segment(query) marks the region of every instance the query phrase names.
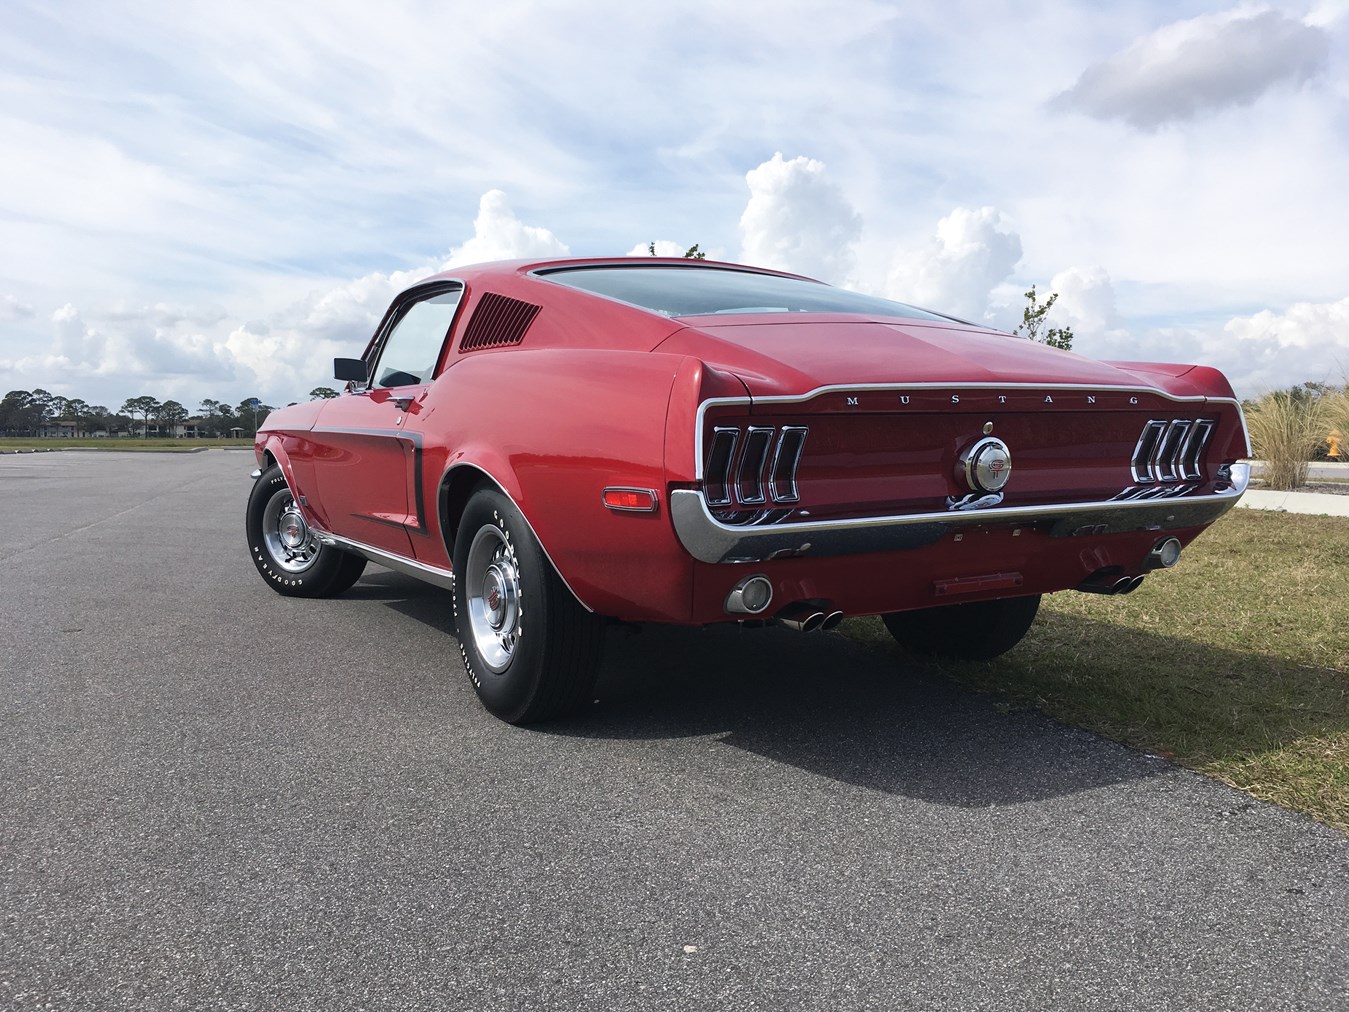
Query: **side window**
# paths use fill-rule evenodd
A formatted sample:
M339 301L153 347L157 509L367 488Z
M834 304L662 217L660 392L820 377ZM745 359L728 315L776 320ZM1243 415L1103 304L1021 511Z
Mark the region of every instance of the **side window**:
M393 326L386 339L377 366L374 387L392 387L414 385L429 382L462 295L462 289L441 292L409 306Z

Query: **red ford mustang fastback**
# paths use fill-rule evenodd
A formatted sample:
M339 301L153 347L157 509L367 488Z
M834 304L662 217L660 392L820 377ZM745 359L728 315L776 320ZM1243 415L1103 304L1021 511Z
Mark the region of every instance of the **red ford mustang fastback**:
M247 511L248 540L257 569L280 594L337 595L358 580L367 560L452 590L464 664L486 708L512 723L555 717L589 699L608 617L631 622L784 624L805 631L833 628L845 615L878 614L907 648L965 657L995 657L1023 638L1043 594L1067 589L1127 594L1149 571L1174 565L1185 545L1235 504L1247 484L1248 441L1239 405L1221 373L1202 366L1096 361L936 314L781 273L703 261L642 259L494 263L459 269L424 280L396 297L361 358L336 360L344 395L274 411L257 436L259 467Z

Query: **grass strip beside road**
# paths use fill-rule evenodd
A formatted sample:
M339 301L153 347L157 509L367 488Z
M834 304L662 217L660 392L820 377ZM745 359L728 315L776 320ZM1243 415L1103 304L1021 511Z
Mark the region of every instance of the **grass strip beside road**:
M17 438L0 438L0 452L12 451L85 450L126 451L169 451L186 452L206 448L249 447L253 445L252 439L212 438L191 439L157 438L95 438L89 437L67 438Z
M942 663L945 674L975 689L1002 694L1011 706L1033 706L1058 719L1151 752L1349 832L1349 519L1235 509L1186 549L1176 569L1152 575L1132 596L1112 597L1066 592L1046 597L1035 625L1021 645L993 663ZM846 621L843 631L884 651L899 651L877 618Z

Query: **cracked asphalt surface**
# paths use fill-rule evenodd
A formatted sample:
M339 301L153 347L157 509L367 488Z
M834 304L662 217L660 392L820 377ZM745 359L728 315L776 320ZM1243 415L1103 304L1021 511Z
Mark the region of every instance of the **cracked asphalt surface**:
M1344 1009L1349 1006L1349 837L1160 761L959 689L926 667L907 668L834 634L661 629L611 633L597 707L583 719L534 731L505 726L479 708L456 655L447 594L372 566L347 596L326 602L276 596L252 570L241 529L251 455L212 450L190 455L79 452L0 458L0 1009L788 1010L915 1009Z

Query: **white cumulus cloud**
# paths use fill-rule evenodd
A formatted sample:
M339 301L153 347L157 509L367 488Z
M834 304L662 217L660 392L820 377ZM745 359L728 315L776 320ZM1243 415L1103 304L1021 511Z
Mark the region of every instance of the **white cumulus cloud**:
M1250 104L1271 88L1281 84L1299 85L1321 74L1328 62L1331 35L1325 28L1294 19L1278 11L1241 6L1225 12L1204 15L1168 24L1141 38L1122 51L1086 69L1073 87L1054 100L1057 107L1074 109L1098 119L1120 119L1142 129L1154 130L1166 122L1193 119L1204 113L1226 107Z
M32 306L21 302L14 295L8 294L0 298L0 322L15 322L32 317L35 313Z
M1229 320L1218 335L1211 339L1207 349L1215 358L1233 356L1229 377L1239 389L1254 390L1278 389L1310 380L1337 384L1349 382L1349 301L1348 297L1331 303L1296 303L1281 313L1267 310Z
M854 246L861 233L861 219L838 186L825 178L826 165L814 159L799 156L787 161L780 152L745 175L751 196L739 222L742 241L741 260L747 264L798 273L833 283L845 283L852 280L855 260Z
M992 294L1010 274L1023 255L1019 234L1011 230L1003 216L993 207L957 208L939 221L934 237L923 250L902 252L897 258L887 281L886 294L892 298L980 323L990 320Z
M560 240L548 229L524 224L514 213L502 191L494 189L482 195L474 225L474 235L462 245L451 250L441 269L469 264L503 259L566 256L570 253L569 247Z

